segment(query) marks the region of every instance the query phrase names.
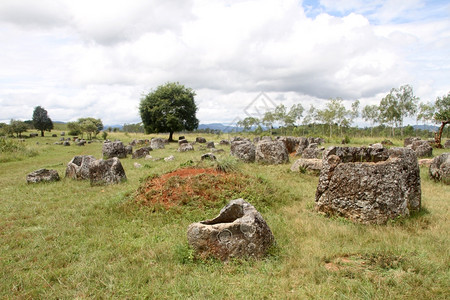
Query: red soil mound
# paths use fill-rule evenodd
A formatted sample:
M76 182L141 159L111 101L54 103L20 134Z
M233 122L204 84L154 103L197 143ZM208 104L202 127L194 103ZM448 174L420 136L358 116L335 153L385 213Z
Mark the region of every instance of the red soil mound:
M220 172L214 169L190 168L181 169L152 178L143 183L137 192L135 199L139 204L150 206L161 205L167 209L175 205L183 205L188 204L198 206L205 206L231 196L235 193L244 188L246 180L244 176L234 173L226 173Z

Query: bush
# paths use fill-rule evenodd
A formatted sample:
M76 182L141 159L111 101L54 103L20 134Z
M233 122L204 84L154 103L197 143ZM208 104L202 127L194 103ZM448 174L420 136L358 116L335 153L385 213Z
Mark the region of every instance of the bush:
M30 149L23 143L12 139L6 138L0 138L0 163L5 162L19 160L23 159L25 157L32 157L37 155L37 151Z

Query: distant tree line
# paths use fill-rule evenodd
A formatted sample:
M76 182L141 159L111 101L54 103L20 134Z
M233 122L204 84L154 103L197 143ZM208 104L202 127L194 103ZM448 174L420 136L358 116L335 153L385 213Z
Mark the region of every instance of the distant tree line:
M361 133L360 129L350 127L360 115L366 122L370 122L370 135L376 133L385 135L388 128L392 137L396 136L396 131L400 129L400 135L409 134L414 134L414 129L410 126L404 127L404 118L416 116L416 121L422 121L426 124L432 122L440 125L439 131L435 135L435 142L438 148L441 144L441 139L445 125L450 124L450 93L441 97L437 97L435 102L419 103L419 98L414 95L411 85L405 85L398 88L392 88L390 92L380 100L379 105L366 105L360 111L360 101L356 100L352 102L349 109L345 107L341 98L329 99L322 110L312 105L306 111L301 104L294 104L289 110L282 104L278 105L274 110L266 112L261 118L249 117L239 121L236 125L247 131L261 132L264 125L272 135L274 130L273 125L280 125L282 134L287 132L304 135L321 131L325 136L325 127L330 138L337 132L339 135ZM296 124L301 121L301 126Z

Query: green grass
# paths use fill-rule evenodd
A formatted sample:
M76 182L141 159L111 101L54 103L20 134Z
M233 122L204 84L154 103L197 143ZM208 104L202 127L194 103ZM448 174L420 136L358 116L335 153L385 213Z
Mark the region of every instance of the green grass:
M0 163L0 298L12 299L99 298L133 299L137 298L178 299L192 298L251 299L448 299L450 288L450 252L449 231L450 187L430 180L426 168L421 168L423 211L411 217L395 220L383 226L354 224L340 218L325 218L314 211L314 197L318 178L309 174L293 173L289 171L290 164L275 166L230 162L228 156L229 146L221 146L227 153L218 155L219 160L252 178L256 184L249 187L248 197L261 212L274 233L277 242L267 259L260 261L197 261L187 245L186 230L190 223L216 216L220 207L206 207L202 209L154 210L133 203L131 197L147 177L162 174L184 166L198 164L202 153L196 144L194 152L178 153L176 144L151 152L152 157L161 158L174 155L176 159L170 162L138 160L145 168L135 169L131 157L122 160L128 179L124 184L92 188L88 182L65 179L55 183L28 185L25 180L26 174L40 168L55 168L63 177L66 165L74 155L92 155L101 158L101 143L88 144L84 147L52 145L60 138L40 137L26 140L25 145L38 154ZM150 136L132 134L110 133L108 139L120 139L125 142ZM383 140L381 139L351 139L351 145L360 145ZM258 198L256 191L268 188L264 198ZM219 141L222 137L203 135L209 140ZM335 271L325 267L331 262L338 267ZM402 141L392 140L396 146L401 146ZM196 135L187 135L188 140L194 140Z

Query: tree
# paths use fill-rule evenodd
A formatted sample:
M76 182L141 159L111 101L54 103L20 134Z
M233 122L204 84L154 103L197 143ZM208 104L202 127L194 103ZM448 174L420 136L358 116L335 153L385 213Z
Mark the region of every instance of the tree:
M87 133L89 140L92 136L92 134L93 134L95 138L102 129L103 131L103 124L101 120L102 119L98 119L91 117L88 117L84 118L79 118L78 120L78 124L79 124L82 131Z
M67 125L68 130L69 130L68 134L74 136L80 135L82 132L82 130L80 124L77 122L68 122Z
M403 122L405 117L412 116L416 113L417 109L417 104L420 98L414 96L412 87L409 85L404 85L398 89L392 88L390 92L386 97L381 100L380 105L380 114L383 120L384 121L392 125L392 129L393 135L395 135L394 126L398 125L400 126L401 136L403 136Z
M397 100L391 93L387 95L380 101L379 110L379 114L380 120L382 123L386 123L391 126L392 130L392 136L395 136L395 127L398 122L399 122L400 118L400 112L398 108L399 105Z
M87 136L88 139L92 139L92 134L95 134L95 136L99 133L97 132L98 128L96 124L91 120L88 118L86 118L79 121L80 127L83 132L86 132Z
M237 122L237 126L245 128L244 129L244 131L252 130L250 129L254 126L258 126L260 124L260 120L258 118L252 117L247 117Z
M292 105L289 111L286 115L284 120L284 124L290 126L296 125L294 124L301 119L303 114L304 109L302 105L299 103L297 104Z
M435 144L438 148L442 148L441 141L442 133L444 129L445 125L446 125L450 123L450 92L448 93L442 97L437 97L435 104L436 111L434 114L434 120L441 123L438 133L435 133Z
M425 124L429 122L430 121L434 121L435 107L433 103L420 103L417 117L417 121L418 121L422 120L424 123Z
M342 103L342 99L338 98L334 99L330 99L326 104L325 109L319 110L317 114L319 119L324 123L329 125L330 139L332 136L332 128L335 123L340 127L346 123L346 109Z
M362 112L362 116L364 120L370 122L371 124L371 136L373 136L373 130L374 124L379 122L379 107L376 105L367 105L363 108Z
M272 134L273 124L275 122L276 118L274 113L270 111L266 111L264 115L262 121L262 122L265 126L270 128L270 134Z
M28 125L23 122L23 121L11 119L9 127L9 129L12 134L15 133L17 134L17 137L20 137L22 132L26 132L28 128Z
M41 135L43 138L44 134L44 131L51 131L53 128L53 124L52 120L48 117L48 114L46 110L40 106L36 106L34 110L32 119L34 128L41 131Z
M192 131L198 127L199 122L196 117L197 107L194 99L195 93L191 88L188 88L178 83L168 83L157 87L157 89L145 95L141 99L139 109L146 133L169 132L169 141L173 141L173 132L184 130Z

